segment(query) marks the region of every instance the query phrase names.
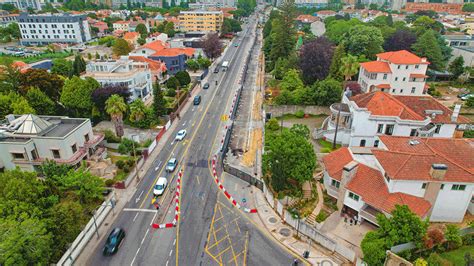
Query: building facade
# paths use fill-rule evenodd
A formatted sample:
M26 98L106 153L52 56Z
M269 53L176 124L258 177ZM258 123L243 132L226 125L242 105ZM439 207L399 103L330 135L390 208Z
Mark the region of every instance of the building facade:
M451 138L462 136L463 132L472 121L459 115L461 107L459 104L453 111L443 105L430 96L399 96L381 92L373 92L349 97L344 95L342 103L336 103L330 106L331 114L324 122L323 128L315 133L331 142L336 138L336 142L346 146L378 147L377 136L388 135L398 136Z
M13 5L20 10L25 11L29 8L31 8L35 10L42 10L41 5L41 1L39 0L0 0L0 4L11 4Z
M84 78L89 77L96 79L101 85L108 85L106 84L128 86L131 97L130 95L130 101L137 99L141 99L144 101L151 96L152 86L152 79L150 70L147 62L137 62L127 59L122 59L118 60L104 60L90 61L86 69L86 73L80 77Z
M17 22L18 14L4 14L0 15L0 27L5 27L9 25L10 23Z
M194 10L189 11L181 11L179 17L179 27L180 31L187 32L220 32L223 22L224 17L222 11L214 11Z
M26 45L42 45L52 43L62 43L75 44L87 42L91 39L89 24L86 18L86 15L72 15L67 13L57 14L47 14L33 15L26 13L21 13L18 19L21 35L21 44Z
M407 205L411 210L422 218L427 218L432 222L461 222L468 211L473 210L474 204L472 200L474 188L474 156L460 156L474 153L473 141L466 139L422 138L379 136L380 144L378 148L368 149L363 149L355 147L339 149L323 158L324 172L324 184L329 195L337 199L339 209L351 218L360 222L365 221L377 225L376 215L380 214L389 215L396 205Z
M403 95L420 96L426 93L427 88L426 83L426 72L429 63L426 58L421 58L403 49L402 51L388 52L377 54L377 61L361 63L360 66L358 82L361 86L364 92L382 91L396 95Z
M31 171L38 170L40 165L47 160L53 160L58 163L72 165L79 165L82 160L89 157L97 151L97 145L103 140L104 136L93 132L90 120L83 118L73 118L53 116L39 116L28 114L29 115L15 116L11 115L7 116L7 120L0 126L0 151L0 169L7 170L11 170L17 167L25 171Z

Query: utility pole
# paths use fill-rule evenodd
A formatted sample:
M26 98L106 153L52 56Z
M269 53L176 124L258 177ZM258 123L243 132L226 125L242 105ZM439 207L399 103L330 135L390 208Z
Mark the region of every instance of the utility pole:
M342 106L340 106L339 105L338 110L336 121L336 125L334 137L333 142L332 148L333 150L336 149L336 142L338 130L339 124L340 114L341 110L340 110Z
M136 183L138 184L140 180L138 173L138 162L136 154L135 143L135 137L138 135L131 135L132 139L132 144L133 154L135 162L135 175L138 182Z

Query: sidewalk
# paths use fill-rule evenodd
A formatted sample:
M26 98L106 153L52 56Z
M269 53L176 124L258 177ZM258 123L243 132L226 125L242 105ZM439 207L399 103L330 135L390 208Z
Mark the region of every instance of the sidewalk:
M257 208L257 214L248 214L248 218L265 233L274 240L279 242L284 246L295 254L301 257L305 251L309 250L310 254L307 262L312 265L341 265L344 263L333 257L323 248L314 243L310 243L308 239L300 234L300 239L296 238L297 233L292 227L286 224L267 202L262 191L255 187L250 185L244 181L225 172L222 172L221 181L225 188L239 204L249 209Z

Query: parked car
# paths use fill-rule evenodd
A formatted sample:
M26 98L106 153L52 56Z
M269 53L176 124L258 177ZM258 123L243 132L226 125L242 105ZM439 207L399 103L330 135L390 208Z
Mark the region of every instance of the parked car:
M166 171L168 172L172 172L174 171L176 167L178 162L176 158L171 158L168 162L166 166Z
M205 83L203 87L203 89L209 89L210 86L209 83Z
M201 101L201 97L202 96L198 95L194 97L193 104L195 105L199 105Z
M175 138L176 141L180 141L184 139L187 133L187 131L185 130L182 130L178 131L178 132Z
M164 177L160 177L156 183L153 189L153 193L155 196L159 196L163 194L167 186L167 179Z
M214 69L213 73L214 72L215 73L219 73L219 65L217 65Z
M115 254L118 250L122 243L125 237L125 232L123 229L119 228L114 228L108 237L106 241L106 243L103 249L103 255L105 256L109 256Z

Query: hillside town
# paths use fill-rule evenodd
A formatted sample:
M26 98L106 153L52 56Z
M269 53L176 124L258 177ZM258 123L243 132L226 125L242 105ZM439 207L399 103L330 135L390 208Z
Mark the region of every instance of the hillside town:
M79 0L57 1L31 0L0 0L0 261L0 265L379 265L401 266L474 265L474 2L455 0L436 1L300 0L178 0Z

